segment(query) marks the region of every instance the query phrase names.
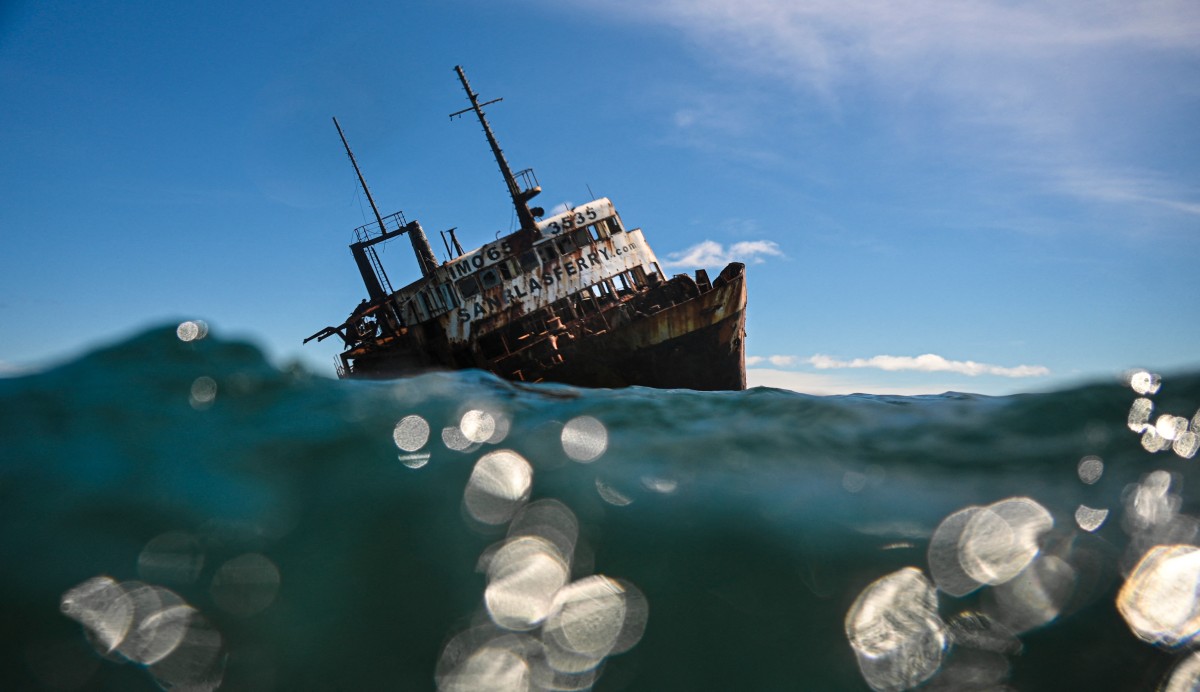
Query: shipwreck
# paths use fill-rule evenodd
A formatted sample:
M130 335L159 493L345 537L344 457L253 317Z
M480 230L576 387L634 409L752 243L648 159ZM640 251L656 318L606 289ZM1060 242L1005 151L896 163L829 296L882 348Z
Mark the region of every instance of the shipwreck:
M374 223L357 228L350 249L368 294L341 325L326 327L304 341L339 336L346 346L336 361L339 377L388 378L432 370L479 368L513 381L565 383L578 386L612 388L628 386L706 390L745 389L744 349L747 296L744 264L732 262L712 280L705 270L666 277L640 228L627 228L609 198L601 198L549 215L529 202L542 191L531 168L513 174L482 108L501 99L480 103L461 66L454 68L471 105L450 118L473 112L480 122L514 205L519 229L473 250L464 251L453 228L441 235L448 259L439 262L421 225L399 213L381 216L336 117L334 123L376 218ZM403 235L410 239L421 277L394 291L375 246Z

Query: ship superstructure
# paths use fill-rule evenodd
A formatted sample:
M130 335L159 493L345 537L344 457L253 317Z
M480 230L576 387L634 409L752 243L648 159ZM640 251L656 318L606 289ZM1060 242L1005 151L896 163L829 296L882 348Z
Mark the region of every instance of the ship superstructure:
M481 368L515 381L551 381L593 387L643 386L711 390L744 389L744 325L746 301L744 265L731 263L711 282L705 270L666 278L641 229L626 228L610 199L600 198L550 216L528 203L542 190L531 170L512 173L484 112L482 105L460 66L455 69L472 106L450 117L473 111L482 126L511 197L520 227L515 232L465 253L453 231L443 237L450 260L439 263L420 224L398 213L381 217L347 143L346 148L375 214L377 223L360 227L350 248L369 295L341 325L327 327L305 341L339 335L347 345L337 367L341 376L392 377L433 369ZM410 237L422 278L394 291L373 247L404 234Z

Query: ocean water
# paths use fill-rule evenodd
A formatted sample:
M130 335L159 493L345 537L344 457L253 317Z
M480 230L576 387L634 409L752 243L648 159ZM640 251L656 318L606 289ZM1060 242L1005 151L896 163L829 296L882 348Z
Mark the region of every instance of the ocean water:
M441 373L388 382L340 382L270 365L254 346L207 335L197 322L151 330L45 372L0 381L0 689L9 690L951 690L1196 690L1193 638L1200 630L1200 525L1194 477L1200 375L1140 376L1066 391L1018 396L816 397L763 388L734 393L517 386L478 372Z

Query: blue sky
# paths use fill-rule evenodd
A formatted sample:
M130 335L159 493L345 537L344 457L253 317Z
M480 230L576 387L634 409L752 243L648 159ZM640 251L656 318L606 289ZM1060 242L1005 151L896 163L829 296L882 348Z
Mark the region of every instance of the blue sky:
M42 367L171 319L205 319L219 336L254 340L279 362L298 359L330 375L337 340L301 346L302 338L342 319L365 294L346 246L370 214L329 117L338 116L383 213L400 210L422 222L440 254L438 231L455 226L464 245L476 246L513 227L512 211L477 124L446 117L466 104L452 68L460 63L484 98L504 97L489 115L514 168L534 167L543 186L543 206L611 196L627 225L642 227L661 260L677 272L738 258L749 264L748 350L751 382L815 393L1003 393L1051 389L1144 367L1167 373L1200 368L1200 6L1194 0L912 3L767 0L590 0L292 3L10 2L0 8L0 186L0 369L10 373ZM416 277L416 265L402 240L382 253L394 285Z

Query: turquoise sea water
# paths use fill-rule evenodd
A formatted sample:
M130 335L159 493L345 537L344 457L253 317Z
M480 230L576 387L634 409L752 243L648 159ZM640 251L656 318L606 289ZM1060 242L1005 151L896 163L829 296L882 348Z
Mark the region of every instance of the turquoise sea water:
M53 370L0 382L0 690L837 690L904 689L1120 690L1193 689L1192 637L1200 630L1200 558L1193 454L1200 375L1171 375L1161 382L1107 383L1056 393L1014 396L814 397L763 388L734 393L515 386L478 372L432 374L393 382L340 382L270 366L255 347L168 326L95 351Z

